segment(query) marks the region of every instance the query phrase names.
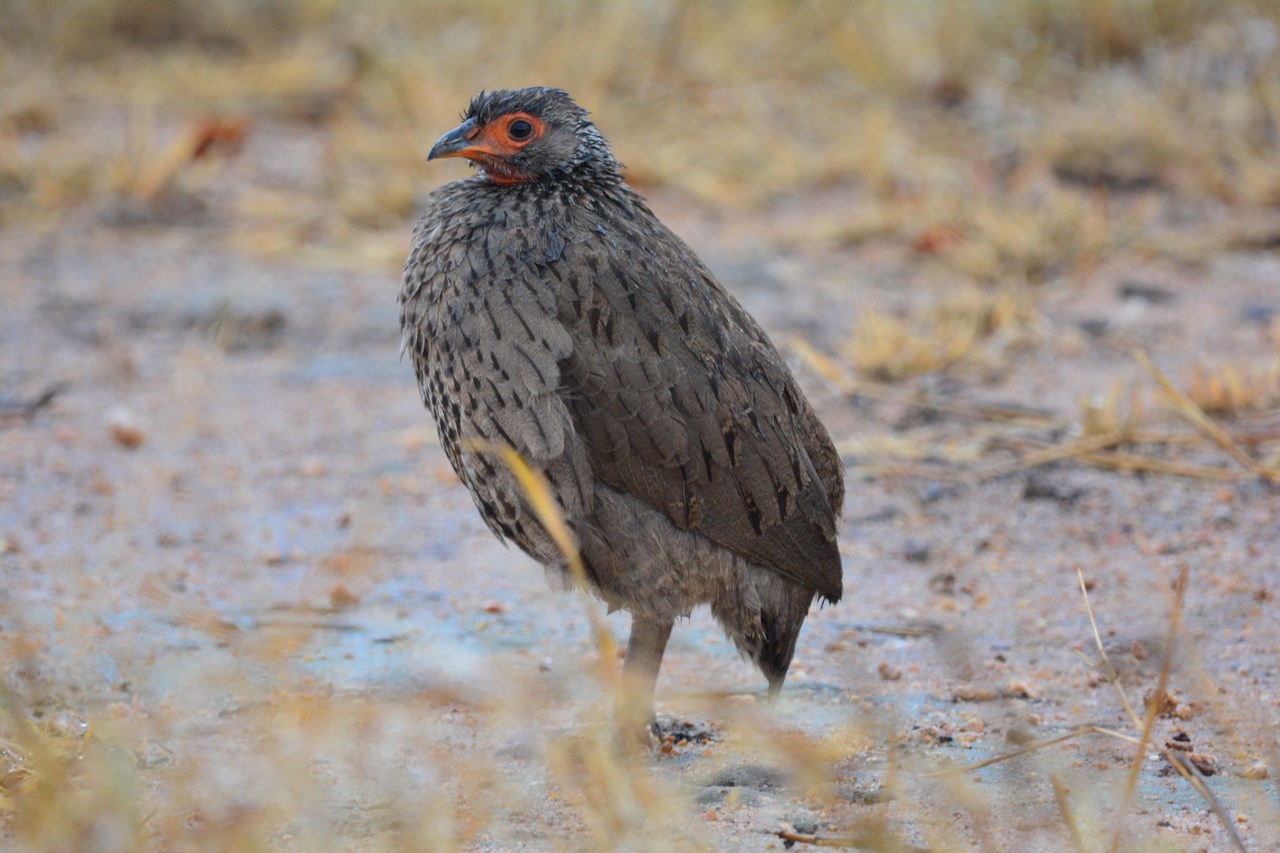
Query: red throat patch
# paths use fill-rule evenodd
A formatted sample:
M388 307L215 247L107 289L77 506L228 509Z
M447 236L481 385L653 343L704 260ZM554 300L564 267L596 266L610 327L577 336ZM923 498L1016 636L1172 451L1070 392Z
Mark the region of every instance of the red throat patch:
M535 176L521 171L515 168L506 160L486 154L481 156L469 157L483 168L488 177L496 184L507 186L533 182Z

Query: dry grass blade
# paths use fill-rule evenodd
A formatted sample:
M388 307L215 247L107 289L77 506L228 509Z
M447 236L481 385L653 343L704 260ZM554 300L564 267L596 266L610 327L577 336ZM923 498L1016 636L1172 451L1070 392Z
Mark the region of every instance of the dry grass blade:
M939 398L905 392L885 383L861 379L853 380L838 362L818 350L804 339L793 337L788 340L789 348L815 372L844 393L929 411L945 413L982 420L1005 422L1034 427L1051 428L1062 426L1062 421L1050 412L1032 407Z
M975 763L926 774L925 778L941 778L965 774L1088 734L1101 734L1134 744L1137 748L1130 768L1118 814L1127 813L1132 803L1138 777L1152 734L1160 706L1160 697L1165 696L1172 664L1172 654L1180 627L1188 575L1187 567L1183 566L1176 581L1165 646L1166 651L1157 683L1144 718L1139 719L1119 682L1119 676L1103 646L1082 573L1076 570L1095 642L1109 677L1131 722L1140 732L1137 737L1097 726L1086 726L1056 737L1034 742L1012 752ZM1193 786L1225 828L1236 848L1242 851L1246 849L1230 817L1201 774L1185 757L1162 747L1160 751L1173 767ZM1056 796L1076 848L1083 849L1081 838L1057 779L1051 777ZM1118 826L1108 850L1120 850L1121 830Z
M616 644L603 620L585 597L588 588L586 575L574 539L557 506L545 478L533 470L514 448L504 446L491 449L496 450L517 479L539 521L562 553L577 586L584 596L584 606L591 624L599 653L602 672L608 683L616 685L618 681Z
M1080 461L1102 468L1127 472L1140 472L1221 482L1234 482L1240 480L1242 475L1230 470L1173 462L1152 457L1126 453L1093 452L1080 456Z
M1078 824L1072 811L1068 797L1068 792L1058 776L1050 775L1050 780L1054 793L1056 801L1071 838L1073 847L1078 853L1083 853L1086 849L1079 828Z
M1015 758L1089 734L1100 734L1133 743L1137 742L1136 738L1097 725L1089 725L1074 730L1059 736L1032 742L1016 750L978 762L924 774L924 778L944 778L962 775Z
M1176 412L1207 437L1216 443L1248 470L1253 473L1274 482L1280 480L1280 471L1264 467L1251 458L1222 428L1212 421L1196 403L1174 386L1166 376L1153 364L1145 353L1140 350L1134 350L1133 356L1153 377Z
M1119 677L1103 645L1091 605L1082 572L1078 569L1077 574L1095 642L1101 657L1107 668L1109 679L1115 688L1122 704L1133 725L1147 735L1152 716L1152 709L1158 708L1158 697L1163 694L1171 660L1172 645L1179 622L1187 575L1187 568L1183 566L1176 587L1176 595L1170 625L1170 634L1166 644L1167 651L1162 666L1161 679L1145 720L1139 719L1119 682ZM1180 755L1176 758L1170 750L1162 747L1161 752L1175 769L1192 784L1226 828L1238 848L1245 849L1229 817L1198 771L1194 775L1186 769ZM1133 767L1140 767L1141 757L1145 749L1141 738L1137 741L1141 747ZM1128 785L1134 784L1136 771L1131 768Z
M1104 648L1089 598L1086 583L1081 570L1077 569L1078 580L1091 628L1092 634L1101 657L1108 670L1109 679L1115 688L1124 709L1132 724L1137 728L1141 728L1141 722L1128 699L1126 694L1119 682L1118 674Z
M1162 748L1162 754L1183 778L1187 780L1206 802L1232 839L1233 845L1243 853L1247 853L1247 848L1236 830L1234 822L1227 813L1220 801L1213 792L1202 773L1185 754Z
M1029 407L977 402L954 399L943 399L918 394L906 394L895 390L881 383L861 381L851 386L849 391L863 397L890 402L928 412L945 413L979 420L1001 422L1048 429L1062 426L1063 422L1048 412Z
M966 482L972 483L995 478L1058 461L1073 459L1083 464L1111 470L1130 472L1141 472L1221 482L1233 482L1240 479L1240 475L1230 470L1185 464L1132 453L1105 452L1117 445L1124 443L1136 443L1136 437L1120 433L1109 433L1095 436L1087 436L1031 453L1019 459L978 470L965 478Z
M976 483L1047 464L1072 459L1080 463L1110 470L1141 472L1220 482L1235 482L1241 476L1233 471L1165 460L1150 456L1111 451L1119 445L1135 443L1187 443L1190 436L1138 433L1126 429L1085 436L1029 453L1017 459L992 465L957 477L961 482ZM843 392L920 409L986 420L1044 427L1056 427L1060 423L1048 413L1001 406L912 397L882 383L852 380L837 363L802 340L794 339L790 342L794 352L813 369ZM1252 473L1271 479L1280 478L1280 473L1254 462L1227 433L1211 421L1195 403L1175 389L1142 353L1135 354L1153 374L1178 411L1200 431L1225 448ZM888 476L920 476L938 479L949 479L947 472L921 472L873 465L858 469Z
M1126 440L1126 436L1122 433L1115 432L1099 435L1082 437L1065 443L1028 454L1017 460L988 467L975 472L968 478L972 483L1004 476L1022 470L1058 461L1074 458L1082 458L1093 452L1114 446Z
M1175 596L1170 616L1164 655L1156 687L1147 706L1135 754L1126 781L1118 813L1127 814L1131 807L1139 775L1162 703L1162 698L1166 695L1174 650L1179 628L1188 572L1187 567L1183 565L1175 586ZM1122 826L1117 826L1109 848L1113 851L1120 849Z
M546 481L513 447L498 445L478 446L480 450L497 454L512 472L536 517L564 557L580 593L594 636L599 657L598 677L613 697L617 715L612 724L590 727L552 744L545 755L548 765L563 786L584 807L582 815L598 844L624 849L640 849L652 838L661 836L662 800L648 783L647 776L627 761L635 752L620 752L618 746L639 746L630 739L619 740L611 733L620 725L625 733L635 729L631 696L617 664L617 647L601 615L588 598L587 576L571 532Z
M531 468L525 460L514 448L504 446L497 449L504 462L516 477L539 521L565 557L575 578L585 587L585 575L574 540L557 507L545 479Z

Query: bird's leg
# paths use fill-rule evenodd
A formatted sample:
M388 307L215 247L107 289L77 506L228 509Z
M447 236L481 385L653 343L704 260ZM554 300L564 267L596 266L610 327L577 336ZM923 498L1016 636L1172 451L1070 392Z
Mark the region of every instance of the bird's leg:
M655 687L666 645L673 627L671 620L656 620L635 614L632 623L623 672L623 690L618 699L618 718L624 729L642 737L646 727L654 727L653 700Z

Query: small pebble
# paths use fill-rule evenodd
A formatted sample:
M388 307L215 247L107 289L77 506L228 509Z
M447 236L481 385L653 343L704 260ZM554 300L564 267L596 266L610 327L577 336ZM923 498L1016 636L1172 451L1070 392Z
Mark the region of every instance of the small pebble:
M903 547L904 558L909 562L922 563L926 562L930 559L931 551L929 544L922 539L911 537L906 540Z
M301 476L311 478L322 476L327 472L327 465L323 459L312 457L305 460L300 464L298 472Z
M145 441L145 435L131 411L123 407L115 407L108 412L107 421L111 437L120 446L132 449L140 446Z
M1241 312L1242 318L1248 322L1263 326L1269 325L1280 311L1275 304L1255 302L1246 304Z
M1218 765L1216 757L1210 754L1204 753L1192 752L1189 757L1190 762L1205 776L1211 776L1216 774Z
M1006 690L1007 695L1020 698L1034 699L1037 698L1037 694L1027 682L1020 680L1015 680L1008 683Z
M1263 780L1268 779L1270 775L1268 766L1262 762L1256 762L1244 768L1237 774L1243 778L1251 780Z
M329 599L330 607L335 610L345 609L353 606L359 603L359 597L353 593L344 585L338 584L333 587L329 593Z

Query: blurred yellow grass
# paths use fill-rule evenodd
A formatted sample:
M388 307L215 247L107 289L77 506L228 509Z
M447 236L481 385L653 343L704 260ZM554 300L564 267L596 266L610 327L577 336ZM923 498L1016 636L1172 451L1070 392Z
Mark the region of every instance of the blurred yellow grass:
M941 297L918 317L900 319L869 306L860 310L845 353L855 368L877 379L893 381L916 375L941 371L964 361L977 366L999 364L1004 350L1018 346L1022 338L1031 334L1035 311L1024 288L1004 288L989 292L970 287L964 287Z
M911 240L929 223L953 226L964 239L941 257L978 281L1053 279L1114 250L1096 191L1158 187L1246 204L1270 204L1280 195L1276 150L1277 73L1275 54L1234 50L1230 39L1248 38L1250 22L1202 1L1065 0L810 3L801 15L780 2L461 3L390 0L356 6L323 0L230 1L212 6L187 0L87 0L62 6L14 0L9 55L0 68L11 79L0 105L0 222L77 208L119 190L120 177L103 181L101 165L165 143L127 138L123 126L85 133L86 116L157 115L186 126L209 117L251 121L251 135L277 121L309 123L324 134L324 173L299 209L321 205L335 214L318 229L291 230L293 243L354 240L359 230L402 227L428 184L420 163L430 141L479 88L541 83L564 86L591 107L640 187L669 187L716 205L758 207L811 191L848 188L848 199L794 234L858 239L881 234ZM204 194L208 181L173 171L173 190ZM1280 8L1256 8L1254 26L1280 21ZM1213 77L1217 55L1235 63L1224 80Z

